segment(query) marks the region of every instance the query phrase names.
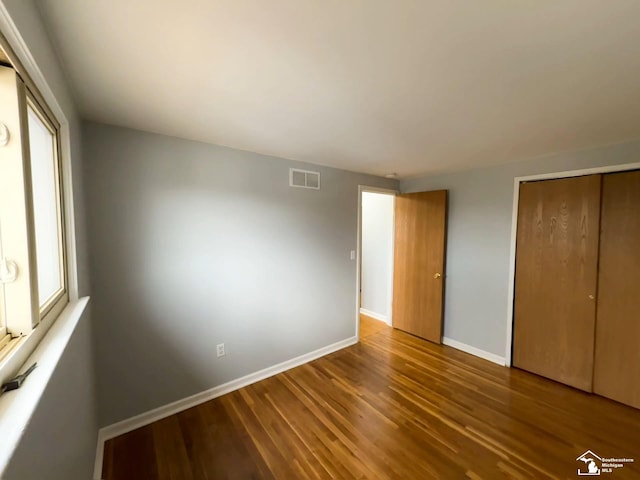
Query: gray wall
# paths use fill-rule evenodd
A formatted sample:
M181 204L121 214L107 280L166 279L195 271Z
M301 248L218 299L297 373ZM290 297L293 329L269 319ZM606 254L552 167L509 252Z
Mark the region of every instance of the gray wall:
M632 142L585 151L560 154L496 167L473 170L450 174L403 180L400 186L403 193L447 188L450 192L445 307L444 336L503 357L506 351L507 309L509 262L512 216L514 177L636 162L640 161L640 142Z
M97 435L97 407L93 361L93 352L90 313L86 311L79 323L64 353L12 458L3 478L21 480L52 480L87 479L92 477ZM86 241L82 168L81 125L63 74L45 31L34 2L30 0L2 0L5 5L67 117L70 123L77 250L78 254L79 288L81 297L89 293L87 245Z
M90 361L92 354L92 344L91 323L86 318L81 320L64 352L36 410L24 434L19 447L14 454L2 478L8 480L87 480L92 478L96 450L97 430L93 369Z
M96 325L101 426L107 425L210 388L355 335L356 262L350 260L350 250L356 250L358 184L396 188L398 182L216 146L110 126L87 123L84 132L94 310ZM288 187L288 167L321 170L321 191ZM227 355L216 359L215 345L225 342Z

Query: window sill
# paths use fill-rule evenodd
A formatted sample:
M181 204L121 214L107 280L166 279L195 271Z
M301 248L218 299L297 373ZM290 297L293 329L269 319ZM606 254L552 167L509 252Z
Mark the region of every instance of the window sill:
M0 435L3 447L0 451L0 478L19 443L21 438L60 359L89 301L89 297L85 297L68 304L41 340L20 371L37 362L38 366L31 374L20 389L5 393L0 396Z

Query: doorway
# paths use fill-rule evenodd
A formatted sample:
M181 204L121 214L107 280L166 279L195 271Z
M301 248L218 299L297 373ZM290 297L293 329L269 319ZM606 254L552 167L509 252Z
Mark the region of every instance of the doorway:
M362 189L360 193L360 254L359 275L360 279L358 308L360 322L359 333L362 337L392 326L392 301L393 279L394 249L394 226L395 192L376 189Z
M436 343L441 343L443 319L446 241L447 191L443 190L400 194L391 190L359 186L356 312L356 336L360 339L361 314L370 328L374 321L378 328L394 328Z

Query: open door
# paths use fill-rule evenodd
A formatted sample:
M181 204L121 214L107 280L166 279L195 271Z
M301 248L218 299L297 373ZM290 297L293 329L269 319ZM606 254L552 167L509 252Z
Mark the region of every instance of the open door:
M447 190L397 195L395 209L394 275L393 288L393 327L436 343L441 343L442 335L444 277L446 234Z

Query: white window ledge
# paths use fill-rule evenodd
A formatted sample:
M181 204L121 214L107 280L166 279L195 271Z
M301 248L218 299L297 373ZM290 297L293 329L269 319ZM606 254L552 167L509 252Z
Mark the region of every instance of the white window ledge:
M83 313L90 297L86 297L70 302L56 320L33 352L28 358L20 373L37 361L38 366L25 381L21 388L0 395L0 439L2 439L2 448L0 448L0 478L1 478L34 412Z

